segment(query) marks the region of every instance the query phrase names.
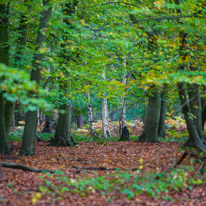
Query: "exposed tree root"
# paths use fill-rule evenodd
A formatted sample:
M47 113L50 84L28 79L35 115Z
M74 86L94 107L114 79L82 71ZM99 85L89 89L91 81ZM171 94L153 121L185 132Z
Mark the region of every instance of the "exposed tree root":
M201 160L203 163L202 169L204 168L206 161L206 155L201 156L201 155L198 154L193 152L185 151L179 159L174 165L174 169L175 168L182 163L183 160L188 156L191 158L195 158L197 160Z

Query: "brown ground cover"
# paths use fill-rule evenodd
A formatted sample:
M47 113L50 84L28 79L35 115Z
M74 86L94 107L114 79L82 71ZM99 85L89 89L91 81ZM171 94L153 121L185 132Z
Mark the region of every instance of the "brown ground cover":
M29 157L22 157L18 155L20 148L21 142L10 143L12 148L12 155L6 157L0 155L0 161L22 164L33 168L59 170L64 171L66 176L70 178L76 179L80 177L84 178L86 176L95 177L115 172L112 170L99 170L101 171L90 170L80 169L77 168L104 168L111 169L118 168L125 169L138 168L142 165L140 170L142 174L149 172L159 172L168 170L181 155L183 153L178 151L182 143L164 142L154 144L131 142L107 142L103 144L98 142L92 143L81 143L76 147L54 147L48 146L48 142L43 142L37 143L35 156ZM134 197L129 200L124 194L120 193L113 194L107 193L103 197L98 191L83 197L76 193L65 193L61 199L55 198L50 195L41 195L35 205L206 205L206 187L202 185L196 186L191 190L186 189L182 191L169 191L170 195L173 197L173 201L168 201L156 198L150 198L147 194L143 193ZM40 176L46 176L45 174L30 172L8 168L0 167L0 205L24 206L33 205L32 199L39 191L38 187L44 184ZM107 201L112 198L111 202ZM135 171L129 171L132 173Z

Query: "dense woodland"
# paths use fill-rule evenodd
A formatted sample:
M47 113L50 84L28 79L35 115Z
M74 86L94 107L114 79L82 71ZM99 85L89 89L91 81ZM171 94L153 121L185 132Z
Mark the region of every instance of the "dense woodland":
M64 204L69 205L136 204L173 204L175 199L177 205L184 205L184 201L188 201L193 205L206 203L205 187L206 181L205 172L206 134L205 130L206 114L206 45L206 5L204 0L161 0L157 1L143 0L115 1L109 0L35 0L2 0L0 4L0 159L0 168L2 179L0 183L0 203L7 205L27 204L48 205L53 201L54 205ZM34 179L30 185L20 184L20 180L25 183L30 179ZM19 178L16 174L23 174L24 178ZM7 197L16 197L17 202ZM37 173L43 173L40 178Z

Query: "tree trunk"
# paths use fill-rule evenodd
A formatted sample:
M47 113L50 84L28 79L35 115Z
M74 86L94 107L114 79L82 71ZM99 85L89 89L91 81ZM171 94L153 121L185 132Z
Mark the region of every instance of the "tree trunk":
M150 97L149 95L149 100L147 112L146 122L143 133L141 135L138 140L138 141L143 142L149 142L153 143L158 142L158 130L160 115L160 108L161 104L160 97L160 89L157 87L153 87L152 90Z
M20 68L23 66L21 61L25 50L27 39L27 29L28 27L26 14L22 13L20 19L20 25L18 30L19 32L19 34L17 42L16 52L14 66ZM24 4L27 8L29 11L32 3L32 1L30 0L24 0Z
M129 132L127 128L126 121L126 104L125 97L125 93L124 91L122 102L122 110L120 119L120 123L119 127L120 126L119 130L120 136L120 141L129 141ZM124 58L123 67L123 83L126 87L127 78L126 80L127 75L126 66L126 57Z
M107 98L103 98L102 103L102 125L103 137L105 138L110 136L110 134L108 120L109 119L108 116L107 100Z
M22 125L18 123L21 121L25 121L25 117L23 112L22 109L22 108L19 102L17 101L15 106L15 110L14 114L16 126L20 126Z
M143 142L151 142L153 143L158 142L158 130L160 118L161 100L160 93L160 89L159 87L154 85L154 86L151 87L151 95L149 96L149 100L147 112L146 123L143 132L138 140L138 141ZM151 32L148 32L148 36L149 40L148 49L151 53L155 53L153 52L157 51L157 39L155 35L155 31Z
M204 140L205 142L204 131L203 133L202 122L202 108L201 101L200 90L198 86L199 85L189 85L189 93L190 105L191 111L193 115L193 117L192 117L197 131L199 135L203 142Z
M190 146L192 146L196 147L197 150L201 152L206 152L206 148L203 143L200 136L199 135L194 123L193 119L191 117L191 111L188 99L186 94L186 90L184 84L185 83L178 83L178 91L181 104L182 105L184 105L182 109L182 111L184 115L186 121L187 129L189 133L189 138L188 142L186 142L185 146L189 146L187 145L190 143L189 147Z
M71 131L72 113L72 106L70 103L69 105L63 104L60 108L58 123L54 139L51 141L51 145L58 146L74 146L76 143L73 137L72 136ZM64 111L63 113L61 112Z
M186 91L185 84L180 82L180 83L177 84L178 88L178 92L181 104L183 107L182 106L182 111L184 115L187 127L189 134L189 140L197 150L204 153L206 152L206 148L203 143L200 136L199 135L194 122L190 115L192 115L190 105L188 100ZM185 52L187 48L187 45L186 47L187 42L186 37L187 39L187 33L184 32L184 30L179 32L179 37L180 41L179 52L182 62L184 62L187 56L187 53ZM184 71L185 67L184 63L180 63L178 69ZM180 7L177 10L178 14L181 15L182 15L182 11ZM180 5L180 0L175 0L175 2L179 7ZM183 23L179 21L180 26Z
M36 134L37 118L37 111L29 111L28 113L27 111L26 117L25 126L23 134L23 138L21 150L20 154L23 155L29 156L30 155L34 155L34 146L36 138Z
M14 114L15 106L15 102L6 101L5 108L5 117L6 133L8 137L9 135L10 127L12 126L13 114Z
M165 88L161 93L161 103L160 116L159 123L158 132L158 136L164 138L165 138L166 132L165 126L166 110L166 105Z
M23 136L22 146L20 154L23 155L33 155L34 153L34 145L36 137L37 117L37 111L33 111L31 112L27 112L25 126ZM37 52L46 41L46 36L48 25L50 19L52 8L48 5L50 4L50 0L43 0L43 5L46 9L41 13L41 17L39 26L38 31L36 44L37 44L36 50ZM40 85L40 79L41 63L43 59L44 55L41 53L37 53L34 58L33 65L33 67L36 69L32 69L31 76L31 80L36 81L38 85L39 83Z
M8 11L9 9L7 4L5 3L0 3L0 36L0 63L3 63L7 65L8 67L9 63L9 41L9 26Z
M16 123L14 114L13 112L12 125L13 128L16 127Z
M6 130L5 119L5 107L3 95L4 94L0 93L0 154L1 154L5 155L10 154L10 151L8 143L8 138Z
M77 128L78 128L82 129L84 125L84 123L83 114L81 114L77 116Z
M14 66L16 67L20 66L19 62L21 61L23 53L24 48L26 44L27 36L27 27L26 18L24 14L22 14L21 17L19 31L19 35L17 43L17 47L15 61ZM15 109L15 104L17 103L8 101L6 102L5 111L6 131L8 136L9 136L9 132L13 117ZM27 7L28 5L28 0L25 0L24 3Z
M205 98L201 101L202 103L202 128L204 132L204 128L206 121L206 98Z
M9 25L8 12L9 8L8 4L6 4L0 3L0 63L3 63L7 65L8 67L9 63L9 37ZM8 144L8 138L10 122L10 116L7 115L11 113L12 111L8 110L6 114L6 110L8 107L8 104L6 104L5 105L5 99L3 98L3 94L4 93L0 92L0 154L5 154L3 155L10 154L10 150ZM7 105L7 108L6 109L6 105ZM9 120L8 121L8 122L5 121Z
M90 100L91 102L90 98L90 94L88 93L86 94L88 102L87 106L88 112L88 121L90 132L91 138L92 136L93 140L97 140L98 138L98 137L93 124L93 114L91 105Z
M68 104L64 104L60 106L59 111L59 117L56 131L55 135L54 140L51 141L51 145L60 146L74 146L76 143L71 133L72 113L72 105L73 104L69 103ZM78 1L69 2L67 1L64 6L63 9L63 15L64 13L65 17L63 20L67 26L72 26L70 17L75 11L75 6L77 5ZM61 53L62 58L68 63L72 58L72 56L66 49L64 44L62 44L62 49L64 53ZM65 86L65 82L61 82L60 87L61 89L69 88L67 90L69 93L70 89L67 84ZM63 34L66 41L67 38L67 32L63 32ZM63 109L64 113L61 112ZM69 75L69 73L66 74Z
M108 121L109 123L108 111L107 98L103 98L102 101L102 124L103 138L106 138L110 136L109 124ZM105 79L105 70L103 70L102 75L104 81Z

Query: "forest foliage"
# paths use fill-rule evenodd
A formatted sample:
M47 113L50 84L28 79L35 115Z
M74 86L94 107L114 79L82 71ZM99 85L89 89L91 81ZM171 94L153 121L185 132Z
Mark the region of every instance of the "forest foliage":
M92 194L96 197L100 194L109 201L113 201L113 197L107 194L108 190L122 198L122 193L129 199L139 202L135 198L137 194L146 194L151 197L157 196L161 199L167 193L165 200L172 200L172 190L192 190L193 186L205 184L204 170L206 147L206 141L204 128L206 119L206 64L205 60L206 50L205 42L206 38L206 29L205 25L206 7L205 0L159 0L155 1L147 0L92 0L35 0L0 0L0 154L17 158L17 154L24 156L34 156L36 148L37 154L34 164L45 167L52 167L46 164L47 152L51 152L52 147L58 158L51 155L55 170L62 170L53 175L43 175L39 181L38 192L30 196L29 203L36 204L42 197L49 196L65 198L65 191L71 195L76 193L82 197ZM200 162L195 166L186 158L186 168L179 168L173 163L186 154L178 150L180 143L162 143L161 141L170 141L174 138L184 141L184 146L194 147L198 153L192 153L192 157ZM81 114L83 123L87 123L82 130L78 130L75 121ZM63 154L56 146L73 146ZM76 154L76 159L70 155L67 160L63 157L70 150ZM129 132L131 141L126 143L127 149L122 142L111 142L115 140L129 140ZM85 170L100 171L96 176L90 171L85 180ZM147 156L143 148L150 150L154 157ZM49 129L48 134L37 134L44 131L45 124ZM25 157L27 165L32 166L30 157ZM155 144L148 148L147 142L160 144L160 148ZM168 157L167 145L174 159ZM168 160L170 168L161 165ZM20 136L21 142L14 142L17 136ZM44 158L42 158L38 147L42 148ZM149 160L155 169L150 171ZM68 168L73 172L66 169L66 163L73 166ZM50 141L36 144L37 141L46 140ZM99 153L94 152L94 147L99 148ZM89 155L88 148L93 152L93 156ZM160 160L161 171L156 163ZM19 156L22 165L25 159ZM39 117L44 116L43 125ZM84 167L89 162L92 167ZM136 155L138 160L131 159ZM23 127L15 127L23 123ZM76 174L81 179L75 179ZM137 156L138 149L142 150ZM59 159L64 163L58 164ZM76 140L81 141L78 146ZM8 163L1 163L2 167ZM154 174L147 174L148 170ZM73 162L78 162L74 167ZM48 149L45 143L49 143ZM9 173L10 178L14 174ZM121 156L122 152L126 157Z

